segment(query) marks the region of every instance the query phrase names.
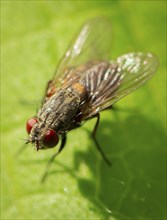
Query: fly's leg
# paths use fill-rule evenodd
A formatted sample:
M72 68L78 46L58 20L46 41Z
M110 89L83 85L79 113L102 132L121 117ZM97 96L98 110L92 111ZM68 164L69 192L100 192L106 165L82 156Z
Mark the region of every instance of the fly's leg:
M62 137L61 144L59 150L54 154L53 155L50 159L47 164L46 169L43 176L41 180L42 184L44 182L48 174L48 172L52 163L57 155L60 154L60 153L63 149L65 147L66 139L66 134L63 134Z
M105 155L96 138L96 134L98 127L100 119L100 115L99 113L93 117L97 117L97 119L96 123L94 127L94 129L92 133L92 136L95 143L96 147L100 153L105 162L109 165L111 165L111 163L107 157Z

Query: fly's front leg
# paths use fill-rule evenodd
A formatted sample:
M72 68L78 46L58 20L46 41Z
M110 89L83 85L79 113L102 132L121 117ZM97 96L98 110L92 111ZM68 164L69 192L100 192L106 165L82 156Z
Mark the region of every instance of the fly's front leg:
M41 182L44 182L48 174L48 172L52 163L57 155L61 153L60 152L64 149L66 142L66 134L62 134L62 138L60 147L58 151L54 154L53 155L50 159L47 164L46 169L43 176L41 180Z
M111 163L107 157L105 155L96 138L96 134L98 127L100 119L100 115L98 112L98 114L94 116L95 118L96 116L97 120L93 130L92 135L94 141L97 148L104 160L108 165L111 165Z

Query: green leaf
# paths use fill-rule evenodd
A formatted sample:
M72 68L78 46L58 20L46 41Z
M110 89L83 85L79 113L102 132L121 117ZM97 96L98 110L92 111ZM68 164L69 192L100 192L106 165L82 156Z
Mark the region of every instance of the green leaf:
M23 1L3 1L1 3L1 89L2 118L1 131L1 219L113 219L157 220L166 219L165 195L166 179L165 113L166 65L166 37L165 20L166 16L165 1ZM99 154L90 136L95 120L93 119L80 128L69 133L66 148L52 165L46 182L41 185L40 180L48 160L55 151L55 149L36 153L31 146L27 146L24 152L19 157L15 154L25 142L18 138L26 138L25 125L26 120L34 115L42 97L47 81L51 78L57 63L64 52L72 37L85 21L96 16L107 16L111 20L113 29L113 47L111 51L113 58L131 51L153 52L159 57L160 67L154 77L144 86L137 91L120 101L117 105L120 111L104 111L101 115L101 121L97 135L98 140L106 154L112 162L112 166L108 167Z

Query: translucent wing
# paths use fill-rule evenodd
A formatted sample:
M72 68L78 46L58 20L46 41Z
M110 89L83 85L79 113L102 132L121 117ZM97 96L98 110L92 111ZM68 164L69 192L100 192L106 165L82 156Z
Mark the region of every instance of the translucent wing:
M128 94L142 85L154 74L158 67L158 60L156 56L150 53L131 53L118 57L116 61L108 62L103 62L96 65L87 71L84 78L79 81L86 86L90 94L89 107L84 113L86 118L88 118L100 111L110 106Z
M74 38L62 59L61 60L56 71L55 75L50 83L48 84L47 93L54 92L55 87L57 88L68 82L68 85L72 84L72 82L80 78L82 73L88 69L92 64L92 63L96 62L100 60L109 60L111 49L111 23L107 18L99 17L91 20L84 24L76 38Z

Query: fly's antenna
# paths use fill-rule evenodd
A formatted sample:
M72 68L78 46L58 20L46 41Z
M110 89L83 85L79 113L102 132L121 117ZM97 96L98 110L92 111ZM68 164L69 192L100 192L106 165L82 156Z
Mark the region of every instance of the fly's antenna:
M35 141L35 146L37 150L37 152L40 148L39 142L36 136Z

